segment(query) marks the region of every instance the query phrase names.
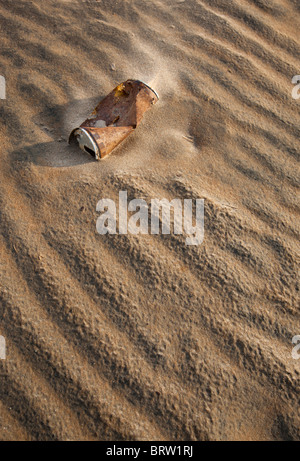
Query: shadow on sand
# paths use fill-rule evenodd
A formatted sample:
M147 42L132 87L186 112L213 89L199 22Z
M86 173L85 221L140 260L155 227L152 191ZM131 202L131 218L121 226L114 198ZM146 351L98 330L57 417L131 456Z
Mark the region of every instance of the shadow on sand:
M82 151L75 145L69 145L66 139L60 142L58 141L34 144L25 148L16 150L11 154L11 161L14 163L32 163L38 166L45 166L55 168L62 168L98 162L92 156Z
M76 145L68 145L69 136L73 129L79 126L88 116L105 95L101 95L96 97L80 100L75 100L66 105L57 105L46 108L33 119L35 126L50 137L53 140L45 143L35 143L29 146L15 150L12 154L12 161L17 162L33 163L40 166L47 166L55 168L69 167L88 163L97 162L94 158L80 150ZM38 136L33 135L33 140Z

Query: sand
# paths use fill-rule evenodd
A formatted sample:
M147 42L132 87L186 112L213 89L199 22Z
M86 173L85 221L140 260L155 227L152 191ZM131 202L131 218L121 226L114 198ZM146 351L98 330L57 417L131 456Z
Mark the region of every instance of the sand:
M300 74L299 7L298 0L174 0L30 1L0 0L1 45L0 74L6 78L7 100L0 100L0 333L7 341L7 359L0 361L0 440L300 440L299 395L300 361L292 359L292 338L300 333L299 304L299 100L292 99L292 76ZM201 246L186 246L184 235L100 235L96 233L97 202L104 197L118 201L119 190L127 190L129 198L205 199L205 240ZM68 135L117 84L130 78L141 79L154 87L160 94L160 102L146 115L141 126L105 160L98 162L67 143Z

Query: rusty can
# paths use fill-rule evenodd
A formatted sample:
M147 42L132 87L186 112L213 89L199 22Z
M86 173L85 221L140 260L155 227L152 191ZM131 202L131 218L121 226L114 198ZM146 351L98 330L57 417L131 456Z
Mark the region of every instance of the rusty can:
M69 143L77 142L82 150L89 153L99 160L106 156L126 138L133 132L140 123L145 112L154 104L158 101L159 97L157 93L146 84L137 80L129 80L119 85L107 96L99 103L89 118L82 123L79 127L73 130L70 136Z

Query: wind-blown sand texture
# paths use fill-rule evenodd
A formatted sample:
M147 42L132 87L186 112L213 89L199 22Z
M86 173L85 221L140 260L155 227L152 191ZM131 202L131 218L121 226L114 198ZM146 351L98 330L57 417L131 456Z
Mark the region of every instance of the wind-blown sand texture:
M5 440L300 440L299 395L300 361L292 360L292 338L300 333L298 272L299 266L299 101L292 99L292 76L300 74L299 0L174 0L30 1L0 0L1 53L0 74L6 77L7 99L0 101L1 166L0 173L0 332L7 340L7 360L0 360L0 439ZM101 236L96 233L96 203L102 198L118 199L119 190L127 190L130 198L179 198L205 198L205 241L200 247L186 246L184 236L141 235ZM99 163L66 142L69 134L116 85L130 77L148 82L160 93L160 102L146 115L141 126L114 153Z

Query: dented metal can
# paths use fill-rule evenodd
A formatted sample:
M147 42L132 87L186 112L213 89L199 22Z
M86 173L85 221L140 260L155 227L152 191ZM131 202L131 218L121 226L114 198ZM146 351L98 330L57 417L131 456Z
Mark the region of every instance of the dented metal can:
M83 151L87 152L99 160L106 156L126 138L133 132L140 123L145 112L151 108L151 106L157 102L159 98L158 94L146 84L137 80L129 80L119 85L107 96L99 103L89 118L82 123L79 127L74 129L71 134L69 139L69 143L77 142Z

